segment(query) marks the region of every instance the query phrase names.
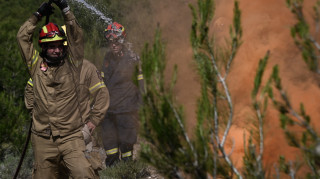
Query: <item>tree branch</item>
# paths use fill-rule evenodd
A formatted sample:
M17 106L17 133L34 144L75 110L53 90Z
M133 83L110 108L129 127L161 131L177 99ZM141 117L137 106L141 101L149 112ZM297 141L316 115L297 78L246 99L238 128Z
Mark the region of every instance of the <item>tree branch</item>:
M295 111L292 107L290 102L286 94L285 95L284 89L283 91L281 88L280 93L282 97L289 109L291 114L298 119L299 122L301 122L301 125L305 127L312 135L313 137L317 138L317 134L316 133L308 123L304 121L300 115L296 112Z
M168 101L171 108L174 113L175 117L177 120L181 129L183 132L184 137L188 144L194 156L195 160L193 164L197 169L198 165L198 156L188 136L186 132L185 133L185 129L181 119L176 110L173 106L171 102Z
M226 154L224 150L224 147L221 145L219 145L219 148L224 158L229 165L233 171L238 177L240 179L242 179L242 177L240 173L235 167L232 163L230 159Z

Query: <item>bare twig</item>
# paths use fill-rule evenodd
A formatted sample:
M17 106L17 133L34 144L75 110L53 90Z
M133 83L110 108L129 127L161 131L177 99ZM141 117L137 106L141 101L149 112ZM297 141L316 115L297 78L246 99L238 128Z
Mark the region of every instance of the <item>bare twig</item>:
M225 80L222 76L219 70L214 57L212 49L209 44L210 43L207 43L211 58L211 61L215 70L216 74L218 77L224 89L227 99L229 107L229 116L226 128L220 144L218 134L216 136L219 148L224 158L228 164L237 176L241 179L242 179L242 177L240 173L235 167L232 163L230 159L226 154L224 148L224 146L226 139L231 127L233 115L233 107L230 93L227 85ZM215 116L215 122L218 122L218 116ZM217 114L216 112L215 115Z
M226 154L223 146L221 145L219 145L219 148L224 158L233 171L238 177L240 179L242 179L242 177L240 173L235 167L232 163L230 159Z
M223 87L224 88L228 103L229 107L229 116L227 124L227 126L223 135L221 142L222 147L224 146L226 139L231 127L233 116L233 106L231 96L227 85L225 80L222 77L219 71L216 63L213 56L211 56L211 59L215 69L218 77L221 81L221 83Z
M215 95L214 97L213 104L214 110L214 135L216 139L217 144L221 143L220 142L219 137L219 129L218 124L219 126L218 116L217 103L217 99ZM215 179L217 174L217 160L218 152L216 151L218 148L218 146L215 146L214 155L214 167L213 178Z
M229 90L225 80L222 76L219 70L217 65L211 48L209 44L208 45L210 52L211 57L211 61L214 67L216 74L218 77L223 87L224 88L228 103L229 107L229 117L226 129L223 136L221 143L222 147L223 147L226 140L226 138L231 127L233 115L233 107L231 98Z
M317 174L317 169L311 164L310 160L307 160L307 165L308 163L309 167L312 171L312 172L315 176L319 176L318 172Z
M279 169L275 163L274 166L276 174L276 179L280 179L280 173Z
M290 170L289 176L293 179L295 179L295 176L296 172L293 166L293 162L291 161L289 162Z
M314 44L318 51L319 49L320 51L320 44L313 38L314 37L310 35L309 38L310 41Z
M257 160L259 168L259 172L263 171L262 170L262 158L264 147L264 143L263 128L263 121L260 109L259 107L258 109L256 109L257 114L259 122L259 131L260 141L259 154L257 158Z
M224 79L226 79L229 73L231 64L234 58L234 55L237 49L237 43L234 42L232 47L232 51L227 64L226 71Z
M215 136L213 131L211 131L210 135L210 139L212 146L213 144L214 151L213 149L214 154L213 157L214 167L212 173L213 179L215 179L217 175L217 158L218 154L217 151L218 147L214 141Z
M170 101L169 104L171 108L174 113L175 117L177 120L185 138L193 154L195 159L194 164L193 162L194 167L198 167L198 156L188 136L186 132L183 124L181 119L176 110L171 103Z

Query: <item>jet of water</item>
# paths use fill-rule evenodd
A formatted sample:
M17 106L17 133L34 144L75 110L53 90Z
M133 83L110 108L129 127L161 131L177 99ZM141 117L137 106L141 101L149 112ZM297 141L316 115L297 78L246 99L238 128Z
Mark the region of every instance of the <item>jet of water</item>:
M103 20L108 24L111 24L112 23L112 19L110 18L105 17L103 13L102 13L93 6L89 4L83 0L72 0L82 4L87 8L91 10Z

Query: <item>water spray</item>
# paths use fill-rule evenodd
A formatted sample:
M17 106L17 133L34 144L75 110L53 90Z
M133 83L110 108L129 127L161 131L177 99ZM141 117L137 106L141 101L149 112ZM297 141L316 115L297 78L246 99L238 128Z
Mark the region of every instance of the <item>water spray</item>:
M87 8L94 12L97 15L103 20L106 22L104 23L110 24L112 23L112 19L110 18L105 17L105 16L102 12L98 10L93 6L87 3L86 1L82 0L72 0L78 3L82 4Z

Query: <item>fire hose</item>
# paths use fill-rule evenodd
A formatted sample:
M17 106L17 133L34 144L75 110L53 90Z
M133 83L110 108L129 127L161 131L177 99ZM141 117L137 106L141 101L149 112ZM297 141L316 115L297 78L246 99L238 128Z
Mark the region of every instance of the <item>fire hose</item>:
M30 139L31 133L32 120L31 119L28 131L27 139L26 140L23 151L21 155L19 163L14 176L13 179L16 179L18 176L21 166L23 162L23 160L25 156L25 154L27 150Z
M31 135L32 119L31 119L29 127L26 141L24 146L23 151L20 158L18 165L16 169L16 171L14 175L13 179L16 179L17 178L23 162L28 146L30 139ZM49 22L49 16L51 15L47 15L46 18L45 24L48 24ZM53 0L49 0L48 5L51 5Z

